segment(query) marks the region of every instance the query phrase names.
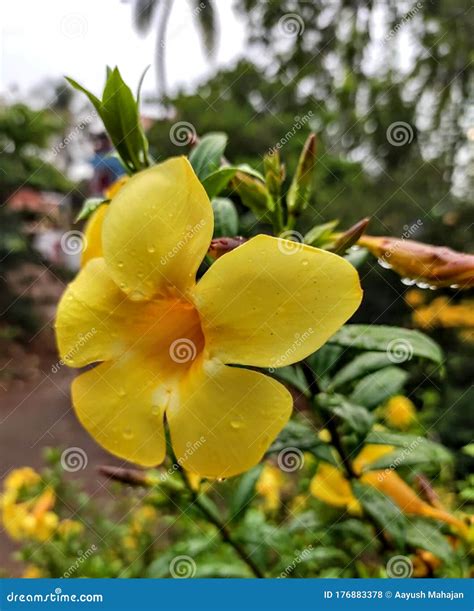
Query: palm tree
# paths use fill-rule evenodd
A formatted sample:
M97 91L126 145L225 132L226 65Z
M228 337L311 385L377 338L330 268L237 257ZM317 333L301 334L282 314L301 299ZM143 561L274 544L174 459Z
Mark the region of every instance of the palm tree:
M165 41L167 25L173 6L174 0L134 0L133 9L133 19L134 25L139 34L144 35L148 34L154 21L156 20L156 74L158 93L163 100L166 96L167 88L165 57ZM218 32L216 14L212 0L190 0L192 7L192 12L201 35L207 53L210 58L214 54L217 44Z

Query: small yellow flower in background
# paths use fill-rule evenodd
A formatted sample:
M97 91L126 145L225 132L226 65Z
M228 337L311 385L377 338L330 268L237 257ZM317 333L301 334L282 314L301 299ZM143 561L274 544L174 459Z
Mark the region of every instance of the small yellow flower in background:
M41 480L40 474L30 467L22 467L11 471L5 479L4 486L5 491L13 491L18 492L21 488L38 484Z
M412 401L408 398L402 395L395 395L388 400L385 407L385 420L388 425L399 430L407 430L416 420L416 409Z
M29 578L34 579L46 577L43 571L38 567L34 565L28 565L25 569L22 575L22 578Z
M42 494L35 498L23 502L15 503L11 498L3 499L2 508L2 521L6 531L13 539L18 540L30 539L38 541L46 541L52 536L58 526L59 520L58 516L52 511L55 501L54 491L48 487Z
M41 475L28 466L10 471L4 483L4 491L0 498L1 516L3 525L7 533L15 540L29 539L39 541L44 541L50 538L55 531L60 519L52 510L55 504L55 494L53 488L47 487L39 494L36 488L42 482ZM26 499L23 498L22 493L25 493Z
M406 514L416 515L441 521L454 526L461 533L465 535L467 531L466 525L460 519L440 508L434 507L423 501L401 477L394 470L390 469L367 471L368 467L382 457L394 450L393 446L367 444L353 461L354 472L359 475L361 483L374 487L387 496ZM341 470L327 463L321 463L315 476L311 481L310 490L314 497L332 506L346 508L350 513L360 514L361 510L359 502L353 494L350 484Z
M138 534L143 531L148 529L155 524L158 516L157 510L149 505L144 505L138 509L134 512L130 523L131 529L134 534Z
M72 384L72 398L79 420L103 447L120 457L148 467L163 462L166 450L164 420L168 425L175 454L185 470L210 478L228 477L246 471L258 462L290 417L293 398L284 386L264 374L232 365L259 367L281 367L300 361L323 345L358 308L362 296L357 272L346 260L326 251L261 234L218 259L197 283L196 273L208 249L213 233L213 212L207 195L186 158L175 158L132 176L113 198L104 219L101 233L103 257L92 258L68 287L58 307L56 330L60 354L68 366L80 367L97 362L102 363L78 377ZM79 341L92 329L96 330L88 341Z
M452 303L448 297L441 296L436 298L426 306L416 309L412 316L414 323L421 328L443 327L448 328L474 328L474 300L465 300L458 303Z
M290 506L290 511L293 515L304 511L307 505L308 497L303 494L299 494L294 497L291 501Z
M78 535L84 532L84 525L80 522L76 520L68 519L63 519L59 524L57 530L57 534L60 536L69 537L73 537Z
M405 302L413 308L416 308L420 306L425 303L426 298L425 294L422 290L416 289L411 289L406 292L404 296Z
M259 495L263 497L266 511L271 512L278 510L281 504L281 493L284 482L283 474L279 468L271 464L267 463L264 467L256 485L256 490Z

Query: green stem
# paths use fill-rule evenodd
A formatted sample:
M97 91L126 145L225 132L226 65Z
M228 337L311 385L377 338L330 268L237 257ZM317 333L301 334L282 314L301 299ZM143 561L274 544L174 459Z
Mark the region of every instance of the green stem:
M199 509L209 522L213 524L218 531L224 543L230 545L241 559L249 568L256 578L264 578L265 576L261 570L240 544L233 537L227 526L219 520L202 500L200 495L198 495L196 491L192 489L185 475L180 468L179 472L183 481L187 487L193 502Z

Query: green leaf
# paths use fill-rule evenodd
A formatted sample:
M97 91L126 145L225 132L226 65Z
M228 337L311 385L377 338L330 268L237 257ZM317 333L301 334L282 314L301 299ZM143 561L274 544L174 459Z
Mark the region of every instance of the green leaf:
M123 80L117 67L112 70L108 67L106 82L101 100L74 80L67 77L68 82L75 88L85 94L91 102L102 120L110 138L125 166L129 172L137 172L149 166L148 153L148 142L145 136L140 120L138 105L130 89Z
M237 211L232 201L227 198L215 197L212 201L212 206L214 214L214 237L230 237L238 235L239 220Z
M408 543L415 548L421 548L430 552L445 562L450 563L454 562L454 554L452 549L448 542L447 538L442 533L437 526L424 520L411 518L406 528L405 536Z
M257 217L261 217L274 210L275 204L264 182L245 172L238 171L232 180L232 186L239 196L242 204L251 210Z
M287 196L287 206L289 211L293 213L299 213L305 209L308 205L312 189L314 171L315 167L316 151L316 141L315 134L311 133L308 137L305 143L302 151L300 155L296 171L292 181Z
M255 487L263 469L264 464L259 464L251 469L239 478L238 483L233 494L230 506L230 518L234 520L238 519L243 513L254 497L255 495Z
M316 376L319 385L324 391L329 384L331 371L333 370L344 351L342 347L336 345L326 344L317 351L308 357L306 361Z
M373 425L374 419L372 415L363 407L352 404L344 400L340 405L332 407L332 412L347 423L353 431L355 431L358 435L365 436Z
M301 367L297 365L274 369L270 372L272 376L285 382L293 386L300 391L306 396L310 396L310 393L307 381Z
M332 447L320 439L316 430L308 425L296 420L290 420L267 452L268 456L289 448L297 448L303 452L307 451L311 453L319 459L338 467L339 465L333 454Z
M85 200L79 213L75 219L75 222L86 219L102 204L107 204L111 201L109 199L97 198L89 198Z
M364 263L365 263L369 256L369 251L364 248L354 247L348 251L343 257L357 269L360 269Z
M357 356L348 364L337 372L337 373L332 379L330 386L331 389L336 389L371 372L391 365L392 363L390 356L383 352L366 352Z
M334 220L329 222L315 226L307 233L305 234L304 239L304 243L314 246L318 246L328 241L335 228L339 222L338 220Z
M191 152L189 156L189 160L196 174L200 180L204 179L210 174L219 168L223 154L225 150L228 138L226 134L218 132L207 134L203 137Z
M263 180L261 174L246 164L243 164L235 166L234 165L222 166L202 179L202 183L210 199L212 199L220 193L228 186L229 182L233 179L237 172L241 172L259 179L259 180Z
M414 443L418 443L420 439L420 436L402 433L395 433L383 431L373 431L367 436L366 442L373 444L392 445L398 447L407 447Z
M366 513L385 531L391 535L399 546L403 547L405 539L405 533L409 523L397 505L394 504L392 500L373 487L364 485L357 481L353 481L351 485L354 493Z
M440 348L432 339L417 331L396 327L377 325L345 325L328 341L332 344L365 350L384 351L391 355L393 363L401 363L409 360L414 356L428 359L438 364L442 363L443 356Z
M385 401L392 396L398 394L402 389L408 377L408 373L399 367L391 366L380 370L366 376L357 383L350 397L351 401L357 404L362 405L368 408L374 408Z

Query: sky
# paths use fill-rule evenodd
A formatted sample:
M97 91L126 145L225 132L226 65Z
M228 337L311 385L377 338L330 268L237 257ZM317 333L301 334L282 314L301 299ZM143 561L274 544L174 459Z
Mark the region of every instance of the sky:
M2 0L0 7L0 96L7 99L27 98L34 106L37 86L46 79L59 79L64 75L70 76L96 93L100 92L104 82L106 65L118 65L126 82L135 88L145 67L153 63L156 38L154 29L145 37L140 37L132 27L132 0ZM211 65L206 59L197 30L193 25L192 4L186 0L175 0L167 29L166 50L167 79L171 93L182 87L188 88L203 80L218 67L229 65L244 53L244 25L233 12L231 0L221 0L217 3L220 27L220 39L215 65ZM147 75L144 87L145 94L154 92L155 78L153 66Z

